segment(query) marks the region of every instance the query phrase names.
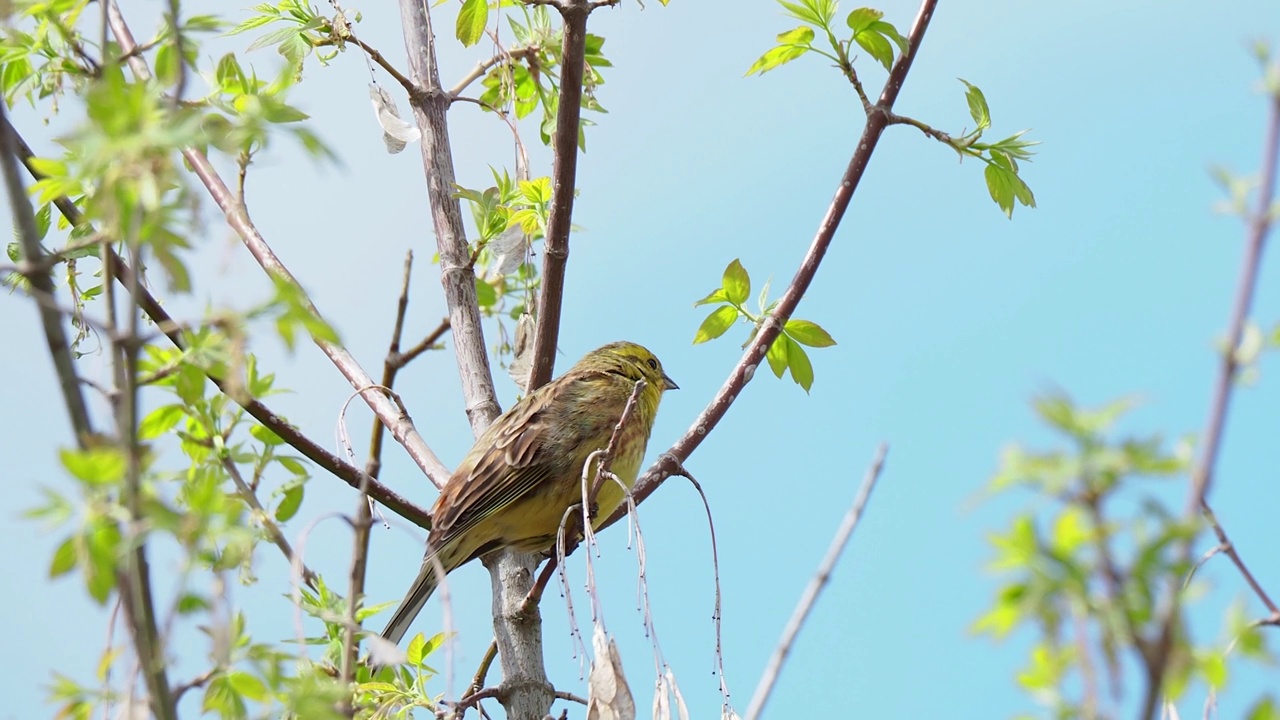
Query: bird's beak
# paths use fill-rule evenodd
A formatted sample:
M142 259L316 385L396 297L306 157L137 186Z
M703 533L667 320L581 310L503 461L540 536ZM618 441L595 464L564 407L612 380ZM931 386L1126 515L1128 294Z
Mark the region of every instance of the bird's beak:
M674 380L664 373L663 378L664 390L675 390L679 389L679 387Z

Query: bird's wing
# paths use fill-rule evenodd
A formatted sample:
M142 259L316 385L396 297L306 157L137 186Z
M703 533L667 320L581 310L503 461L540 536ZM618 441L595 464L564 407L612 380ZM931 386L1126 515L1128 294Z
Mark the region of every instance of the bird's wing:
M563 461L549 448L552 438L551 418L547 410L563 393L568 378L562 377L532 394L497 420L475 445L443 490L435 505L433 516L434 547L443 547L485 519L527 494L548 478Z

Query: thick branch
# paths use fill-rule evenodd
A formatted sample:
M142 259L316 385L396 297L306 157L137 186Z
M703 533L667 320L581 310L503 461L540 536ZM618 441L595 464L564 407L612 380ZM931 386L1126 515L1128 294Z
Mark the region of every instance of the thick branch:
M586 0L564 0L557 5L563 18L563 37L560 84L554 138L553 194L545 237L540 291L537 305L531 369L527 388L530 392L548 382L553 374L563 297L565 272L569 250L569 238L575 188L585 57L586 25L592 7Z
M713 399L696 419L686 434L665 452L638 480L633 490L633 497L637 503L645 499L691 455L724 416L764 360L767 350L797 306L811 283L855 192L888 121L891 111L920 46L936 6L937 0L923 0L908 37L908 48L894 64L873 112L868 114L866 124L847 168L814 238L795 275L772 313L768 315L742 357ZM625 508L618 508L605 524L611 524L625 516Z
M759 718L798 635L821 592L825 587L844 549L857 526L874 487L881 473L888 449L886 445L881 444L865 474L854 500L843 519L820 565L806 588L791 617L759 683L746 713L745 720L755 720Z
M282 417L257 400L248 398L241 392L232 392L222 377L205 368L205 373L218 388L262 424L323 469L358 489L367 478L362 472L308 438ZM177 348L184 351L187 347L180 326L146 288L134 282L132 268L106 243L102 243L107 250L105 263L108 275L115 278L128 289L137 290L133 300ZM395 513L424 529L430 529L430 518L428 513L375 480L368 481L370 496ZM35 154L8 121L4 119L1 131L11 134L17 148L17 156L35 180L44 178L29 161ZM81 226L86 222L78 209L66 196L59 196L52 201L71 226Z
M413 81L426 92L410 100L422 138L422 153L446 299L468 417L475 436L479 436L500 413L481 327L474 273L458 200L454 195L455 177L446 116L451 97L442 91L428 6L419 0L400 0L404 37ZM503 669L504 685L512 690L502 701L508 717L517 720L541 719L550 709L553 697L542 654L541 623L536 611L525 615L519 611L538 560L537 556L506 550L486 556L484 563L491 573L495 633Z
M313 340L361 395L373 411L387 426L428 478L439 488L450 473L426 444L409 418L381 391L376 388L373 380L344 348L313 336ZM246 208L238 202L202 151L196 148L187 148L181 152L223 213L228 224L237 234L263 269L273 278L282 280L293 286L306 303L307 310L320 317L320 313L307 299L300 285L275 254L250 219ZM108 15L112 31L124 52L130 51L136 43L114 0L109 0ZM150 72L144 59L136 56L129 61L131 69L141 79L150 78Z
M401 0L401 12L406 48L413 82L424 91L410 100L422 137L422 151L429 201L440 261L441 275L468 418L474 435L478 436L500 413L485 344L475 286L476 279L467 242L459 200L454 196L456 179L446 117L450 98L441 91L432 30L425 4L417 0Z

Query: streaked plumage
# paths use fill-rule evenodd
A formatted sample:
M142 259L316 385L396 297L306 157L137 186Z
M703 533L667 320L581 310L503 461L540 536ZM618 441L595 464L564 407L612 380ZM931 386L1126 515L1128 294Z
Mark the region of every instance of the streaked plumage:
M426 558L413 585L381 634L394 643L400 640L437 585L432 554L447 573L479 556L505 546L533 553L551 548L566 508L581 501L581 471L590 452L605 449L638 379L647 382L622 433L610 469L629 487L635 483L663 391L677 388L650 350L630 342L616 342L589 353L565 374L531 393L496 420L477 441L446 484L433 508ZM611 482L604 484L597 497L597 523L608 517L623 500L623 490Z

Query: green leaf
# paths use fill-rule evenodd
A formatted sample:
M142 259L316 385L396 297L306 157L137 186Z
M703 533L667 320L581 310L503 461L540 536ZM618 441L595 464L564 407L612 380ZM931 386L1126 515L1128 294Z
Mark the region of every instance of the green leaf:
M418 633L411 640L406 650L407 662L411 665L416 666L420 664L424 656L424 651L426 643L423 633Z
M900 34L896 28L890 23L882 21L878 21L873 23L869 26L869 30L876 32L886 37L895 43L899 48L900 52L906 53L908 49L908 40Z
M483 280L477 278L476 283L477 303L482 307L491 307L497 304L498 300L498 293L494 286Z
M715 310L703 321L695 335L693 344L699 344L720 337L730 328L738 317L738 310L730 305L723 305Z
M1007 217L1011 218L1015 200L1025 206L1032 208L1036 207L1034 196L1031 190L1013 170L996 162L987 164L984 174L990 195Z
M886 70L890 70L893 60L893 49L888 39L873 30L865 30L854 35L854 40L874 58L882 64Z
M1245 720L1280 720L1280 710L1275 701L1271 696L1266 696L1257 702L1249 711Z
M78 555L75 541L73 537L68 537L57 548L52 559L49 571L49 578L55 578L67 573L74 569L78 562Z
M242 671L234 671L227 674L227 680L230 686L243 697L255 702L264 702L269 698L270 694L265 684L257 677Z
M793 380L798 384L808 393L814 381L814 375L812 366L807 354L802 347L790 338L786 338L787 343L788 363Z
M771 344L766 354L766 358L771 369L778 378L782 377L788 365L788 350L789 344L785 335L779 334Z
M81 450L62 450L60 454L62 464L76 478L91 485L108 485L116 483L123 479L127 465L125 455L116 447L98 447Z
M278 522L286 522L295 516L301 505L304 495L304 487L300 483L285 490L283 498L277 507L274 514L275 518Z
M717 288L705 297L695 302L694 307L708 304L728 302L728 298L722 288ZM1280 323L1275 328L1275 343L1280 346Z
M855 35L867 29L874 23L882 18L884 13L881 11L864 7L852 11L847 17L847 24L853 31Z
M776 38L780 45L794 45L809 46L815 35L812 28L807 26L800 26L795 29L778 34Z
M779 0L779 4L783 6L791 16L804 22L819 26L825 24L821 15L813 6L813 3L808 3L800 4Z
M270 429L260 424L256 424L250 427L250 432L251 436L268 446L274 446L283 444L283 439Z
M463 5L459 12L456 25L456 38L466 47L474 46L483 36L488 20L488 0L464 0Z
M791 319L785 323L785 331L791 338L800 343L812 347L827 347L835 345L836 341L822 328L813 321Z
M746 302L750 294L750 276L737 258L726 267L722 277L722 287L728 301L736 305L740 305Z
M83 539L87 554L87 562L84 567L84 575L88 592L100 604L104 604L115 586L116 572L122 540L120 530L113 520L98 516L86 529Z
M149 413L141 422L139 426L139 438L145 441L160 437L175 427L185 416L185 411L183 405L171 404L159 407Z
M744 75L762 74L794 60L808 52L809 48L797 46L779 46L768 51L753 63Z
M990 127L991 119L988 105L982 92L979 88L962 79L959 80L966 85L966 98L971 116L976 124L976 130L983 130Z
M175 392L185 405L192 405L203 398L207 378L199 368L192 365L184 365L176 372L175 385Z

